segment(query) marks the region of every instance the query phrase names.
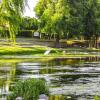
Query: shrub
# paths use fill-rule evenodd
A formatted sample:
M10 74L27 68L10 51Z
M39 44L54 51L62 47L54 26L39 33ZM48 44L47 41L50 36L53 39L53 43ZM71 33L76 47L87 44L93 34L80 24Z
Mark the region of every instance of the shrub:
M22 97L23 99L24 100L37 100L38 99L40 94L44 94L48 95L49 94L48 89L46 85L44 80L42 79L27 79L29 80L22 81L18 81L12 89L11 88L12 94L7 98L10 100L15 100L16 97Z

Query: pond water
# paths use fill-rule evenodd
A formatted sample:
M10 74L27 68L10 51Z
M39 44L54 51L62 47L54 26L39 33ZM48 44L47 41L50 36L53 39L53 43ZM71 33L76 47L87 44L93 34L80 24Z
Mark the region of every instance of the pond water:
M50 92L50 100L93 100L94 96L99 95L100 95L100 57L86 57L82 58L64 58L46 59L48 58L41 59L35 58L28 60L30 59L23 59L20 61L19 62L15 59L10 59L10 62L9 59L0 60L0 98L6 98L6 96L10 93L9 88L15 84L17 80L23 80L29 78L44 78L49 86Z

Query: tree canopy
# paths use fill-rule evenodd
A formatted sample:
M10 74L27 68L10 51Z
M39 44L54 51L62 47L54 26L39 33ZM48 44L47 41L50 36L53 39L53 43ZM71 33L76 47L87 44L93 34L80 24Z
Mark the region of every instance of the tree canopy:
M23 16L22 21L20 25L20 30L38 30L38 20L36 18L24 17Z
M100 5L99 0L39 0L35 8L36 14L40 23L39 26L40 31L44 33L51 34L55 34L58 40L63 37L62 36L62 35L69 36L84 36L84 38L89 39L93 41L94 37L100 36Z
M26 1L28 0L1 0L0 3L0 25L1 27L4 26L4 28L1 29L3 29L7 28L5 29L9 30L10 39L14 42L15 40L15 33L16 35L19 28L19 25L21 21L21 17L24 10L24 8L26 4Z
M24 8L26 5L27 0L0 0L0 31L3 30L9 30L10 38L11 40L15 41L15 34L17 34L19 28L34 29L32 28L38 29L42 33L49 34L47 35L51 36L53 35L58 43L59 43L59 40L63 38L69 38L75 37L80 38L82 35L85 39L89 40L87 39L91 40L88 42L94 45L91 46L95 46L96 41L100 35L100 0L39 0L35 8L37 19L25 18L22 19ZM38 18L38 22L37 24L37 20ZM38 24L38 28L37 26ZM26 23L28 24L25 24ZM26 26L23 26L24 25Z

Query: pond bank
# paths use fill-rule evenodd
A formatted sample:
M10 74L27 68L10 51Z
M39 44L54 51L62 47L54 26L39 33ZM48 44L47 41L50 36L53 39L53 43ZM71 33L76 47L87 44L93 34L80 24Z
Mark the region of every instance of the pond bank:
M69 99L74 100L94 100L95 95L100 93L100 85L99 87L100 79L100 57L95 57L77 58L58 58L52 59L48 57L48 59L44 57L44 58L23 59L17 58L19 59L6 59L8 58L2 60L2 62L0 58L0 77L1 81L0 86L2 91L5 91L9 94L12 87L13 86L19 81L21 81L32 78L36 78L38 79L42 78L46 80L46 83L49 88L50 94L50 100L64 100ZM0 92L3 98L3 92L2 93Z
M68 48L64 49L60 48L52 48L44 46L34 46L30 48L26 47L28 48L25 48L18 46L13 47L9 46L2 46L4 47L0 47L0 58L40 58L44 57L42 58L46 57L44 58L48 57L46 58L51 57L55 58L60 57L60 58L64 57L66 58L75 57L84 57L93 56L91 57L95 56L99 56L100 54L100 49L83 49L77 48L79 49L73 48ZM48 54L44 53L47 51L51 51L47 53Z

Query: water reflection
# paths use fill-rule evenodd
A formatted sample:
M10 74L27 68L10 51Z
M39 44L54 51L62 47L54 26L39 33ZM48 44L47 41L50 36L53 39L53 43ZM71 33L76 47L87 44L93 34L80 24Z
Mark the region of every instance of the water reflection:
M4 62L0 62L0 97L4 97L10 93L9 88L18 80L22 80L28 78L45 78L45 79L50 87L50 94L51 92L50 100L84 100L88 99L89 100L93 99L94 96L100 94L100 57L87 57L83 58L59 58L47 60L43 59L38 59L24 60L26 61L22 60L21 62L15 62L11 61L6 63Z
M51 95L49 98L49 100L64 100L64 96L60 95Z
M6 96L10 93L9 88L11 85L11 84L15 78L16 72L16 63L2 63L1 61L0 66L0 97L3 99L0 99L0 100L4 99L2 100L6 100Z

